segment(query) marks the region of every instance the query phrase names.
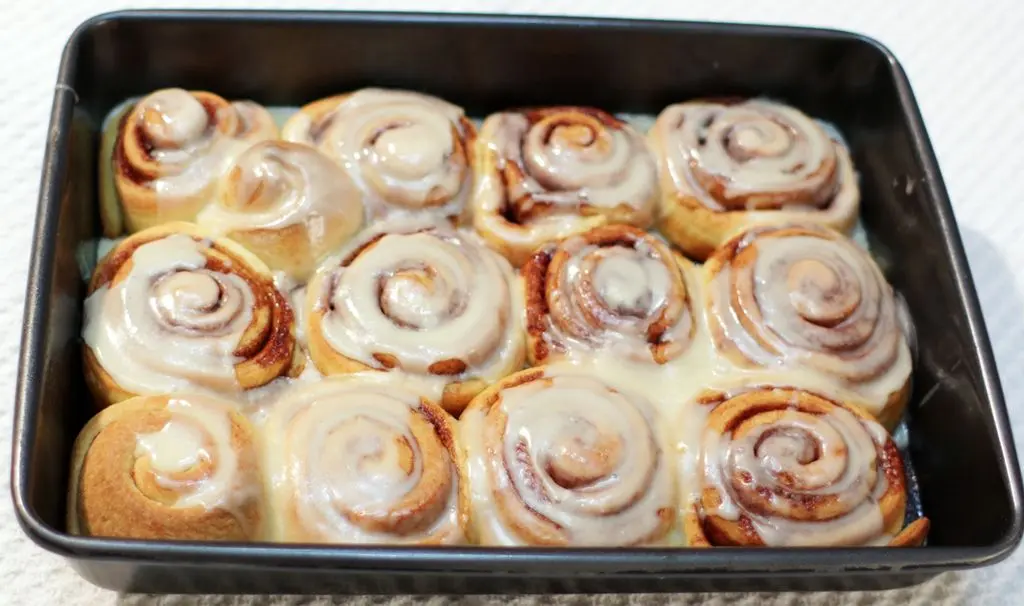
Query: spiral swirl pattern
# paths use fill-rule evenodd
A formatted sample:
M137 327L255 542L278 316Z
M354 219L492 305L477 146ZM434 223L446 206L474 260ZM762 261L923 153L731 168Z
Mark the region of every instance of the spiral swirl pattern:
M808 226L763 227L739 234L712 256L705 266L710 280L708 304L712 333L719 349L740 363L762 367L807 367L855 386L883 380L891 391L899 390L909 377L908 346L898 322L893 291L872 259L851 241L826 228Z
M666 167L676 189L693 195L709 209L717 211L788 209L806 210L823 209L833 205L846 206L856 203L859 197L848 152L822 125L794 108L766 100L750 100L736 103L689 102L668 107L659 117L657 125L664 142Z
M315 363L326 374L337 374L366 368L399 369L414 375L435 377L446 383L474 380L495 381L520 365L524 356L521 329L522 306L511 287L514 276L506 261L469 235L459 232L444 223L401 219L379 224L360 235L337 263L329 263L309 288L310 352Z
M618 546L656 544L663 540L675 518L673 469L655 410L643 399L613 389L594 376L532 368L510 376L479 395L461 417L474 495L474 522L483 544L554 546Z
M828 399L820 395L788 388L754 388L703 399L702 405L713 407L708 416L700 449L700 497L686 526L692 545L849 546L909 541L911 537L896 537L903 525L906 497L903 465L895 445L882 427L860 408ZM920 522L911 532L920 532Z
M265 430L272 445L270 470L279 527L275 532L279 540L294 542L448 544L463 542L466 511L460 457L450 416L394 374L362 373L328 379L285 394L269 416Z
M198 215L197 222L204 227L241 243L258 255L273 270L283 271L293 279L306 281L324 257L346 243L362 226L365 215L361 193L346 172L313 147L279 141L269 141L254 145L240 155L221 179L217 198Z
M237 155L254 142L274 138L278 132L270 114L262 106L248 101L229 102L213 93L175 89L165 89L154 92L140 101L123 117L112 152L113 177L123 217L114 217L110 211L103 214L111 235L117 235L122 218L127 231L133 232L167 222L193 220L208 198L216 181Z
M608 223L633 225L644 229L653 222L657 193L656 166L640 134L613 116L597 109L576 107L552 107L491 115L485 122L477 148L482 173L474 198L474 225L479 232L518 266L539 246Z
M475 129L460 108L438 98L414 92L371 88L320 100L306 106L284 126L282 133L284 139L313 145L342 164L362 190L373 217L378 217L398 213L429 213L439 217L460 218L463 214L472 176L468 149L475 135Z
M295 347L292 311L274 284L267 268L243 248L227 240L209 240L192 224L175 223L141 232L117 245L97 268L86 303L85 333L87 377L99 400L108 404L134 395L167 393L185 389L201 388L223 392L235 392L265 384L289 370Z
M106 409L85 428L75 447L78 468L73 475L71 527L78 534L147 538L248 540L257 538L262 520L262 490L251 427L230 402L207 396L192 395L138 397Z
M533 363L543 362L551 353L559 354L578 349L585 351L610 348L636 359L662 364L678 356L688 345L695 328L682 260L676 257L666 245L655 237L630 226L615 225L600 227L538 251L522 269L527 308L527 329L530 339L529 354Z

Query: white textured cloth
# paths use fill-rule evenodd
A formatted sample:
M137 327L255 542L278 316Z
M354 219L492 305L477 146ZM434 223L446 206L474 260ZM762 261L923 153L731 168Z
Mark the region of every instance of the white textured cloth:
M1024 444L1024 334L1024 164L1024 66L1024 3L1019 0L830 0L780 0L758 3L741 0L487 0L396 0L383 4L367 0L343 2L288 0L228 0L214 3L193 3L196 8L320 8L554 14L750 22L820 26L857 31L875 37L891 48L906 68L917 96L951 196L992 337L1018 444ZM119 596L82 581L60 558L35 547L20 531L7 496L13 397L25 283L48 116L61 49L74 28L89 16L114 9L168 6L166 1L136 0L129 5L116 0L0 0L0 201L5 219L0 225L0 269L9 285L0 295L0 388L7 396L0 401L0 604L102 605L119 603L214 604L326 604L342 602L344 598L184 597ZM993 568L941 576L919 587L882 593L685 596L608 596L593 598L603 604L711 603L716 604L944 604L1020 604L1024 590L1024 550ZM354 598L352 603L402 605L420 602L413 598ZM578 596L559 598L558 604L583 604L591 598ZM513 604L551 603L533 598L517 598ZM492 603L492 598L467 598L473 604ZM424 602L441 605L455 599L433 598Z

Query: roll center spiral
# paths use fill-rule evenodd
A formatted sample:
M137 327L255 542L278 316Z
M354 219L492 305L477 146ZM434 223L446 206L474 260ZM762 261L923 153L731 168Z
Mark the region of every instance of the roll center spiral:
M571 490L590 486L614 473L624 447L620 438L602 431L592 423L577 417L568 419L568 430L553 443L544 463L545 471L555 483L564 488Z
M244 209L258 212L272 209L291 191L302 189L301 176L277 155L271 152L263 152L255 159L249 153L240 161L235 173L236 195L222 198L229 206L238 210Z
M648 315L653 305L654 291L651 274L657 270L651 268L635 255L609 255L596 265L593 277L595 287L598 294L607 307L621 314L643 317ZM655 267L665 273L659 263ZM668 279L665 275L663 282L667 283Z
M783 427L766 432L755 447L755 454L763 459L782 462L787 461L797 465L806 465L818 459L820 455L820 448L814 436L800 429L792 427Z
M179 271L168 274L157 280L153 288L153 303L158 315L167 325L195 331L212 329L227 326L241 311L243 302L238 293L229 291L221 281L209 271Z
M415 454L405 438L368 419L356 418L346 427L336 430L329 436L324 454L324 469L349 469L367 491L367 496L386 494L406 483L409 477L415 470ZM345 481L337 481L332 486L344 485Z
M206 434L191 423L172 418L157 431L137 435L133 473L134 482L139 491L151 500L169 505L175 504L184 496L195 491L197 486L213 474L215 448Z
M856 280L846 280L842 271L820 260L806 259L794 263L790 268L787 275L790 302L799 314L808 321L823 326L834 326L852 314L860 303L861 296L859 284Z
M789 490L799 492L811 492L831 486L843 476L847 466L847 446L843 436L831 425L827 417L820 417L810 414L790 411L782 414L774 421L762 426L741 441L749 444L750 457L742 454L744 447L739 448L739 468L751 473L754 479L762 473L767 473L775 482Z
M792 142L789 132L781 125L773 121L760 119L746 121L735 124L727 132L726 146L732 156L740 160L747 160L757 157L774 157L784 155L791 146Z
M142 112L142 125L152 144L158 148L169 148L178 147L201 136L208 127L209 118L205 108L195 97L183 90L167 90L153 95L147 100Z
M451 149L450 138L438 137L434 129L420 123L403 123L383 130L375 137L373 144L376 160L385 167L392 175L405 180L423 179L444 162Z
M404 327L418 329L434 328L455 310L452 293L446 282L434 271L425 266L399 270L381 279L381 291L380 295L381 309L391 320Z

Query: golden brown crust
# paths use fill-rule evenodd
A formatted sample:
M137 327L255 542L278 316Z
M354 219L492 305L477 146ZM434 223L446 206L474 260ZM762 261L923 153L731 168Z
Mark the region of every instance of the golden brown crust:
M326 376L343 375L372 370L380 370L348 357L334 349L324 336L323 323L327 310L318 304L319 294L324 287L324 276L317 276L311 283L307 293L309 314L306 334L309 356L321 374ZM444 388L440 404L443 409L457 418L476 395L486 387L486 381L479 379L449 381ZM374 355L385 371L400 366L393 356L378 353ZM447 372L435 372L439 376L451 374Z
M624 224L646 229L653 223L657 196L656 171L646 146L632 128L604 111L590 107L563 106L528 109L492 115L485 120L474 148L477 177L473 201L475 230L495 249L518 268L542 245L608 224ZM545 171L546 162L534 160L554 145L572 148L572 152L559 154L560 162L571 163L577 156L586 158L588 175L574 173L571 166ZM510 131L522 128L525 132L518 137ZM600 174L589 174L604 169Z
M711 254L704 265L706 304L709 331L718 352L740 367L752 369L779 368L814 372L867 399L868 408L887 429L894 429L909 398L911 382L910 352L899 318L893 290L872 258L848 238L831 229L807 223L778 226L759 226L733 235Z
M113 187L102 184L101 216L106 237L116 237L125 232L131 233L167 222L194 220L197 213L207 202L217 175L212 172L199 180L186 192L158 193L153 186L154 180L182 174L196 158L191 157L174 162L161 160L154 156L154 150L188 149L192 145L206 146L215 139L231 139L243 144L277 137L277 128L272 117L262 106L248 101L230 102L211 92L170 89L153 93L125 110L110 128L116 128L116 135L105 145L100 178L110 179ZM161 132L162 120L154 115L159 111L146 104L156 96L167 94L188 95L201 105L206 114L207 125L199 132L191 133L189 138L180 141Z
M853 229L858 216L859 196L854 170L844 143L828 140L832 136L813 121L793 109L770 102L727 99L689 102L670 106L663 111L648 136L651 149L658 161L660 192L658 229L691 259L703 260L731 236L743 230L762 225L781 225L794 222L820 224L846 233ZM791 180L772 188L759 190L755 184L735 181L736 176L723 166L704 167L702 163L721 148L723 156L736 155L732 169L742 167L763 152L768 160L781 162L786 153L794 153L784 174L793 176ZM820 158L811 154L800 156L794 143L784 153L773 147L778 141L759 141L769 149L745 148L736 134L742 125L761 135L779 125L785 125L782 131L795 140L816 141L826 150ZM734 187L745 194L726 194L727 187ZM742 113L735 126L724 126ZM693 127L691 122L707 122L701 127ZM812 166L815 171L797 178ZM727 140L723 143L714 135L721 135ZM756 119L761 130L753 129ZM802 149L815 148L812 143Z
M474 240L472 234L460 234L445 224L416 221L409 223L401 221L384 223L357 237L337 263L318 272L308 286L305 305L308 348L311 359L321 373L328 376L349 374L369 370L397 370L444 383L440 406L457 417L474 396L487 385L483 366L503 375L522 367L525 355L521 324L521 306L513 289L513 274L505 261ZM382 332L398 330L402 339L431 338L435 335L451 338L458 347L448 347L445 356L431 361L415 358L416 351L400 343L379 341L366 345L366 362L335 349L327 335L331 330L375 334L374 325ZM408 285L445 299L447 309L430 309L431 319L416 333L406 332L410 327L403 318L404 310L392 310L393 298L383 295L390 282ZM396 254L402 259L375 257L366 263L384 263L372 272L375 283L368 285L362 282L368 274L359 264L389 235L401 238L409 250L391 244L387 255ZM333 307L339 292L349 293L343 296L372 296L375 288L378 299L375 309L356 318L353 314ZM447 260L436 269L416 255L416 246L437 249ZM475 309L486 326L468 327L462 320L468 309ZM501 288L507 293L494 301L494 309L475 299L495 296ZM468 329L472 334L453 335L445 331L452 325ZM429 234L430 240L404 238ZM345 272L353 272L353 282L348 283ZM371 357L377 364L367 363ZM415 308L414 315L423 311ZM463 338L474 342L463 343Z
M619 546L661 544L676 524L676 511L670 506L661 507L658 498L665 497L665 506L673 502L675 483L660 476L671 472L664 458L666 448L651 417L646 417L642 429L636 425L621 426L591 410L578 409L558 434L555 444L544 446L522 437L529 434L529 421L508 406L530 405L537 394L512 404L508 391L534 383L549 389L568 377L573 393L592 388L595 399L610 397L620 406L633 409L623 413L622 419L633 419L643 405L594 377L561 373L546 366L521 370L487 387L474 398L463 414L462 427L464 443L483 475L472 480L479 483L495 513L471 510L470 525L473 540L485 544L505 544L486 537L485 526L496 524L525 545L559 547L578 545L614 544ZM518 437L514 460L508 458L506 441ZM553 516L534 506L539 503L559 509L560 516ZM595 526L601 526L604 534L618 536L617 540L593 536ZM618 467L633 456L643 462L637 467ZM516 490L516 479L527 478L523 492ZM512 415L527 429L509 427ZM646 481L638 484L636 476L648 476ZM588 492L588 487L601 494L602 499ZM583 438L573 432L584 426ZM596 500L607 501L614 505L599 505ZM645 454L627 453L630 448ZM621 478L617 470L631 477Z
M471 212L466 200L469 194L474 170L472 149L477 136L476 127L459 109L436 97L397 89L368 88L319 99L304 106L282 128L282 137L287 140L305 143L318 149L344 166L362 185L371 218L383 217L396 210L438 212L458 226L468 221ZM421 117L407 111L393 115L362 114L352 108L345 108L345 115L340 111L345 103L356 100L360 97L372 107L374 103L410 103L424 110L431 107L440 115L451 113L449 117L452 147L444 155L443 165L430 168L438 175L448 171L462 175L458 186L434 184L423 197L410 194L405 182L410 176L397 173L385 177L387 163L373 150L375 142L387 131L413 127ZM339 138L343 138L346 149L363 149L359 159L340 157L338 150ZM368 166L361 163L372 157L382 161L370 161ZM362 123L372 119L374 123Z
M272 538L283 542L322 543L344 542L431 545L461 544L465 541L469 502L464 456L453 417L430 399L406 389L399 377L365 373L327 379L284 396L274 408L265 430L269 439L275 444L268 470L272 474L282 473L288 479L272 488L277 518ZM337 452L358 453L359 463L342 470L324 464ZM353 484L353 492L334 491L342 480ZM387 484L378 495L372 491L375 479ZM327 492L333 495L326 504L321 498ZM373 433L373 441L367 441L367 432ZM309 445L316 444L320 450L312 450Z
M190 223L174 222L161 225L136 233L120 242L99 262L90 281L89 296L101 288L116 286L129 275L133 264L132 257L136 250L145 244L178 234L186 235L196 241L210 243L203 251L209 269L238 276L250 287L254 297L251 320L233 352L241 360L235 364L236 381L240 389L256 388L290 372L296 357L294 314L283 294L276 288L269 270L257 257L240 245L225 238L211 238L205 231ZM139 395L118 384L102 366L87 343L83 348L86 382L100 408Z
M688 346L697 328L690 292L691 273L695 271L691 263L669 250L668 246L650 234L629 225L606 225L546 246L535 252L520 270L520 284L525 294L527 353L530 364L537 365L565 355L571 347L591 353L603 347L610 338L616 341L631 339L634 345L631 355L639 360L662 364L677 358ZM662 270L667 286L667 292L661 293L662 284L646 284L644 293L633 301L617 301L601 288L613 289L618 277L609 278L611 285L602 285L598 276L603 263L622 263L618 273L628 272L629 279L637 281L645 280L644 271Z
M172 418L181 419L167 405L171 399L190 399L187 395L138 397L121 402L100 412L87 424L78 437L73 448L67 519L69 532L79 535L151 539L248 541L258 539L262 521L262 498L258 490L260 483L253 431L247 420L227 402L216 400L213 410L229 419L231 449L235 452L236 464L231 480L240 483L227 498L236 502L210 508L200 505L181 507L174 505L182 495L155 479L148 457L138 453L137 436L159 432ZM217 466L229 463L215 459L200 461L197 467L180 472L187 481L201 482L215 472ZM206 452L214 457L217 451L212 445ZM196 427L200 432L210 428ZM192 405L205 405L195 400Z
M292 279L306 282L323 258L344 244L362 227L366 214L362 193L347 172L330 158L308 145L271 139L252 145L238 156L217 182L212 201L197 217L198 224L242 244L263 260L271 270L283 272Z
M885 481L884 491L876 500L882 519L881 532L892 537L889 546L921 545L927 533L928 521L924 517L904 528L907 490L902 459L894 442L887 435L884 444L877 441L878 430L870 428L876 421L866 410L851 401L834 401L819 394L788 387L766 387L752 386L732 392L706 392L695 405L709 408L704 432L733 440L760 430L759 436L770 436L776 431L791 432L800 425L787 425L786 415L798 414L825 418L839 410L852 413L875 446L880 477L876 481ZM819 490L803 493L797 480L780 480L781 484L774 486L758 486L752 476L724 478L720 481L732 484L731 506L740 508L737 516L717 514L726 496L720 492L717 481L703 478L703 472L699 472L700 496L695 503L683 503L683 525L688 544L693 547L726 546L765 546L765 541L756 528L752 516L811 522L831 522L844 519L853 506L841 495ZM825 455L819 442L810 461L801 460L801 465L813 465ZM852 445L846 445L831 455L846 458ZM708 452L702 443L701 457L717 457L721 454ZM776 471L775 476L782 479L789 470ZM786 507L785 513L777 508L781 503ZM718 469L705 463L703 469Z

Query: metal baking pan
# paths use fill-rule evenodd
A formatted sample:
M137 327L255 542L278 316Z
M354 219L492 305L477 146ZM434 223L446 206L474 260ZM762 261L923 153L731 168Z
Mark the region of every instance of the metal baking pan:
M156 12L104 14L83 24L70 38L61 64L48 135L27 300L17 394L12 477L14 503L23 529L42 547L65 556L86 579L104 587L128 592L299 593L421 593L847 589L877 589L914 584L943 571L991 564L1005 558L1022 539L1022 491L1020 473L991 349L948 197L906 75L888 50L868 37L835 31L762 26L553 18L287 12ZM918 351L906 447L920 486L920 506L933 523L928 545L922 548L716 549L526 549L257 545L119 540L68 536L64 520L71 443L90 413L81 369L79 341L84 286L77 259L94 254L99 228L95 170L101 120L119 101L165 86L213 90L229 98L251 98L268 105L293 105L369 84L423 90L458 102L473 116L520 104L588 104L619 112L653 114L674 101L710 95L771 96L838 125L848 141L861 174L864 225L889 279L904 296L916 324Z

